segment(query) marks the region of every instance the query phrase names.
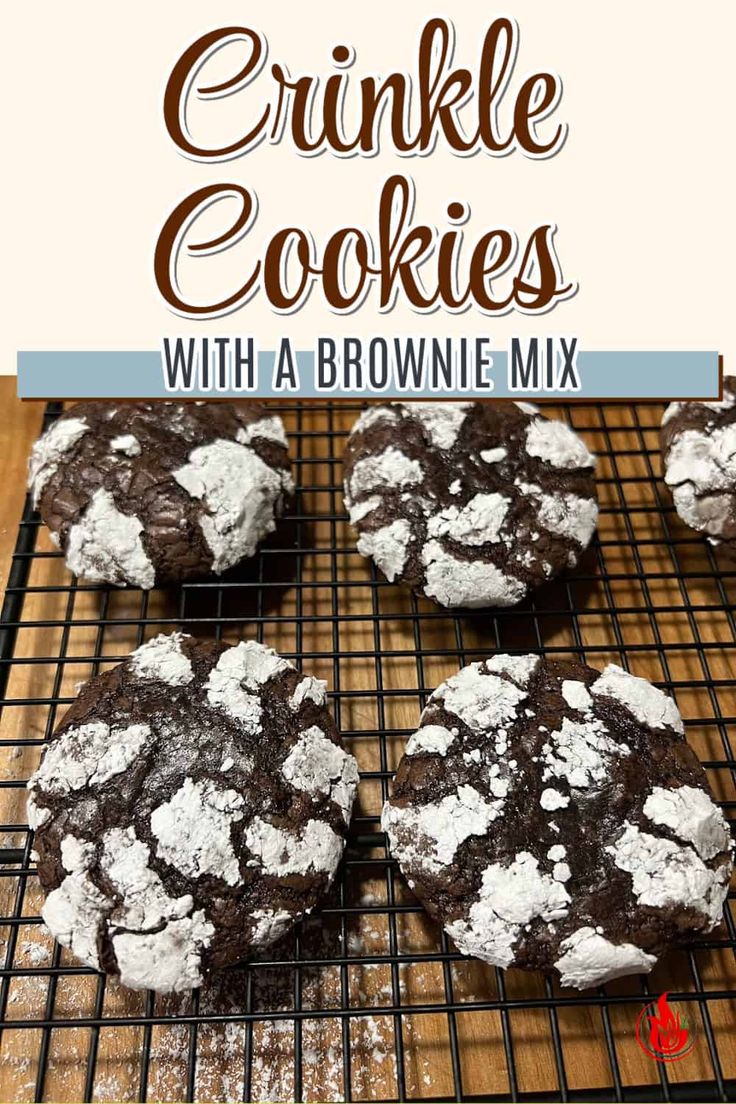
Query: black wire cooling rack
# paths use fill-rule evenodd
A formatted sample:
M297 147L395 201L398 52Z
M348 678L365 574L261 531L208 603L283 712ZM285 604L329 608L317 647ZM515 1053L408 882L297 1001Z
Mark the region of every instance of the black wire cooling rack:
M278 404L290 433L297 488L294 512L246 569L164 594L90 586L70 577L28 502L21 519L0 626L1 739L0 969L0 1100L360 1100L736 1100L736 930L729 900L723 926L708 938L672 953L648 979L625 979L585 993L567 992L537 975L499 971L461 957L421 911L387 853L378 816L403 744L431 690L458 666L499 649L576 656L596 666L616 661L675 694L689 733L727 815L736 807L736 765L728 731L736 719L733 672L736 636L732 597L736 571L677 520L660 480L657 435L661 406L575 405L561 411L597 452L601 518L596 542L576 571L516 609L455 618L385 582L357 555L341 504L341 454L356 404ZM79 965L48 938L39 919L40 898L24 810L24 784L77 684L157 632L177 627L228 638L255 635L329 682L336 720L362 768L359 805L338 880L324 908L261 960L228 971L197 993L171 999L131 992ZM644 1005L664 991L686 1017L696 1042L686 1059L670 1065L654 1062L637 1047L633 1026ZM47 424L61 408L46 407Z

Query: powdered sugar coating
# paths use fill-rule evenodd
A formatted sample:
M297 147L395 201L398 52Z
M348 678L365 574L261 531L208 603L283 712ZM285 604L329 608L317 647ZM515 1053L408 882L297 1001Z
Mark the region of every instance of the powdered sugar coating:
M542 791L539 801L541 807L547 811L553 811L566 808L570 803L570 798L556 789L551 787L547 787Z
M194 498L201 500L206 509L199 519L202 531L213 556L213 570L218 573L253 555L259 542L275 528L275 519L281 508L284 494L291 490L290 477L266 464L252 449L229 440L218 440L210 444L193 449L185 466L173 472L173 478Z
M273 441L285 447L289 446L282 420L276 416L267 416L238 429L236 436L237 442L248 446L256 438L261 438Z
M705 930L711 930L720 922L724 902L727 895L730 870L724 866L713 869L707 866L694 850L640 830L637 826L627 823L622 834L615 844L607 849L617 866L631 875L633 892L640 903L652 907L683 906L698 912L704 917Z
M95 858L96 844L69 836L62 841L62 853L68 874L57 889L49 894L42 910L42 916L51 933L78 958L94 968L99 968L98 943L103 934L110 940L122 984L135 988L152 988L164 992L185 990L201 983L201 951L209 945L214 929L201 911L194 911L191 895L172 899L165 891L158 875L149 865L149 850L130 826L127 830L113 829L105 833L101 842L100 866L115 894L115 898L104 895L91 880L88 873Z
M478 733L497 728L514 720L519 704L527 698L527 694L514 684L493 674L486 673L486 664L476 663L464 668L445 682L433 694L430 701L442 701L445 708L473 731Z
M564 885L539 870L539 861L528 852L519 852L510 865L492 864L484 871L479 897L470 908L467 920L458 920L448 925L448 931L460 950L498 966L508 967L514 959L514 946L524 926L539 917L547 923L566 916L570 899Z
M499 654L492 657L485 662L486 671L499 674L506 674L520 687L526 687L532 675L539 665L539 656L532 654L516 656Z
M241 881L240 867L232 842L232 826L243 818L243 797L232 789L219 790L210 780L196 782L187 776L182 786L171 799L154 810L151 816L151 831L158 841L157 856L173 865L182 873L194 879L210 873L233 887Z
M247 730L253 733L257 731L261 716L260 698L254 691L269 679L286 669L287 663L271 649L255 641L246 641L222 653L216 665L211 672L206 685L208 699L212 705L225 710L230 716L239 720Z
M393 581L403 570L408 544L411 538L411 527L406 519L398 519L390 525L363 535L359 538L357 546L361 555L372 558L389 581Z
M289 701L289 706L294 712L298 712L305 701L310 701L319 706L325 706L327 681L310 676L305 676L298 684Z
M356 463L347 490L346 497L349 506L354 497L383 485L398 486L411 486L420 483L423 477L423 471L420 463L408 457L397 448L391 447L374 456L370 456Z
M654 729L669 728L678 733L684 734L684 725L676 705L672 699L644 679L633 676L616 664L609 664L604 670L600 678L589 688L594 696L612 697L624 704L637 720Z
M131 653L130 661L139 677L157 679L171 686L185 685L193 679L194 675L190 659L182 652L181 643L185 635L178 632L171 634L160 634Z
M444 402L434 403L416 402L411 404L411 416L419 421L434 447L441 449L448 449L454 444L467 414L473 404L458 402Z
M69 452L89 429L87 421L83 418L68 417L54 422L44 434L35 442L29 459L28 472L28 486L31 492L34 508L36 508L44 487L56 470L64 454Z
M318 726L314 725L302 732L282 765L282 773L289 783L296 788L314 796L327 795L338 805L347 824L349 820L359 778L356 760L327 737Z
M655 786L643 806L643 812L652 823L670 828L677 837L692 844L701 858L709 859L721 852L728 850L731 845L731 834L727 823L721 811L703 790L686 785L674 790Z
M390 581L401 581L447 608L502 607L517 604L532 589L575 562L593 534L597 516L592 477L593 457L569 427L523 410L517 404L445 403L403 403L373 409L359 418L348 440L345 471L345 505L358 534L358 552L374 561ZM556 463L539 459L542 452Z
M48 747L38 769L28 783L30 791L43 790L50 794L64 794L94 785L102 785L111 778L122 773L135 761L150 738L151 730L147 724L132 724L126 727L112 727L101 720L70 729Z
M421 727L411 735L406 745L405 754L409 756L419 754L423 752L445 756L449 747L454 741L458 733L456 729L448 729L444 726L429 724Z
M80 521L70 528L66 552L67 564L74 573L91 580L121 585L129 581L145 590L154 586L155 571L142 542L143 525L138 517L125 514L118 510L111 493L100 487L93 495Z
M490 823L502 812L503 800L486 801L475 788L461 785L455 794L450 794L438 802L426 805L417 810L385 804L382 817L382 828L388 835L392 850L402 862L418 866L430 872L437 871L451 863L459 846L470 836L484 834Z
M526 432L526 448L530 455L537 457L557 468L571 469L595 466L595 458L588 450L579 436L565 423L536 417L530 422Z
M544 764L541 777L545 782L552 778L565 778L571 787L586 788L604 783L609 776L611 757L630 754L630 750L625 743L611 739L603 722L595 716L583 721L573 720L564 716L560 729L549 734L549 741L543 745L541 758Z
M210 968L246 957L251 946L265 946L314 905L330 883L341 855L358 780L357 762L342 747L325 704L324 682L300 672L267 646L247 641L235 647L176 634L154 638L118 667L107 670L84 687L71 711L87 719L83 724L68 724L51 742L30 785L29 818L36 831L39 876L48 893L46 910L50 929L88 963L118 974L125 985L171 991L197 986ZM261 714L253 728L254 710L242 700L253 699ZM111 720L96 719L95 708ZM137 720L121 724L120 715Z
M293 916L287 910L259 909L253 912L254 927L252 935L252 942L254 946L269 946L283 936L293 924Z
M563 680L561 691L563 697L568 705L577 712L589 712L592 708L593 702L585 684L577 680Z
M245 835L246 844L252 853L259 861L266 873L276 877L286 877L314 871L327 874L330 881L334 877L344 846L343 840L325 822L310 819L299 835L281 828L261 818L256 818L248 824Z
M428 521L427 532L430 537L448 537L455 541L473 546L499 541L502 528L508 512L510 501L507 497L496 493L475 495L462 509L453 505L432 516Z
M451 607L481 608L487 606L507 607L517 604L525 594L525 587L520 581L500 571L494 564L479 560L470 561L458 558L446 551L437 540L426 542L422 552L422 561L426 570L425 592L428 597L436 599L442 606Z
M140 455L141 449L140 443L134 435L130 434L124 434L116 437L111 440L110 445L111 450L130 457Z
M656 956L648 954L632 943L614 944L589 926L579 929L560 943L560 948L564 953L555 963L555 968L559 971L561 984L582 989L604 984L619 977L637 973L648 974L657 962Z

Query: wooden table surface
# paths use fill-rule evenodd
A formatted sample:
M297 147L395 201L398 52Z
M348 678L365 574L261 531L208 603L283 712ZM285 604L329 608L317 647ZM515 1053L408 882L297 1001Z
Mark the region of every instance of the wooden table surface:
M396 1046L401 1045L407 1095L417 1099L454 1095L450 1037L457 1036L464 1093L508 1093L507 1045L513 1050L517 1091L531 1094L559 1090L556 1045L563 1055L568 1088L583 1092L613 1083L607 1048L614 1043L621 1084L656 1084L661 1070L637 1048L632 1029L646 995L638 979L623 979L606 987L615 1000L609 1007L579 1004L563 990L557 1012L523 1002L545 999L544 979L513 970L500 982L494 970L474 961L418 961L396 969L379 961L394 941L411 956L439 949L437 930L421 912L399 913L392 930L386 912L388 877L381 866L352 869L344 902L364 908L350 915L343 934L324 920L305 932L300 957L342 954L371 955L379 962L303 970L300 997L304 1009L373 1008L371 1015L351 1017L346 1040L338 1018L301 1020L302 1092L310 1100L343 1099L342 1050L349 1045L353 1099L393 1098L398 1094ZM47 1100L81 1100L89 1061L96 1063L92 1095L97 1100L138 1100L142 1077L150 1100L181 1099L186 1093L190 1055L196 1051L195 1097L202 1100L242 1098L244 1054L251 1047L254 1099L290 1099L294 1092L294 1022L286 1018L257 1023L250 1036L242 1023L204 1023L195 1034L185 1025L12 1029L13 1020L136 1016L187 1012L290 1011L294 997L293 970L259 971L250 990L240 972L202 992L198 1007L187 997L153 1000L77 971L51 981L44 967L74 964L35 923L41 903L36 878L5 877L0 885L1 914L24 917L19 931L1 931L14 966L26 971L11 980L0 1057L0 1100L33 1100L39 1064L46 1070L41 1091ZM561 583L543 624L544 646L584 650L595 666L627 657L635 674L673 683L694 749L705 760L724 760L728 733L716 718L736 716L732 663L733 627L705 547L667 514L667 531L678 540L678 578L657 509L656 408L642 408L639 421L623 406L611 418L585 428L586 442L600 454L601 539L597 584ZM354 539L347 522L319 520L308 531L309 554L298 562L302 588L285 581L278 591L265 589L242 609L230 593L215 613L228 615L227 638L250 632L253 617L269 643L288 654L312 653L304 667L329 681L338 721L368 777L361 785L359 815L376 816L382 801L381 771L396 765L404 737L386 737L383 765L377 731L412 731L423 694L457 668L457 643L469 659L496 647L539 649L531 618L499 617L497 642L477 619L458 626L449 617L411 621L411 598L399 587L371 588L369 568L351 551ZM157 591L145 599L124 589L102 598L96 588L70 587L62 559L50 556L34 562L23 618L8 697L24 704L5 710L0 733L5 741L45 737L56 722L55 698L72 699L76 686L96 668L89 658L100 654L112 662L142 639L135 619L146 613L146 637L176 622L177 610ZM26 456L40 424L41 408L13 400L14 380L1 380L0 572L4 581L24 492ZM332 414L304 412L297 462L305 514L340 516L340 463L328 454L326 428L348 428L355 414L337 409ZM696 1004L687 1009L700 1038L690 1055L666 1071L673 1082L713 1080L707 1032L718 1047L722 1076L736 1077L735 1001L720 997L709 1002L706 1020ZM736 970L721 929L712 949L672 953L651 975L652 991L733 990ZM0 750L0 769L5 780L27 779L41 754L38 744ZM3 824L25 823L23 789L0 789ZM714 768L709 775L720 799L734 801L732 772ZM503 998L516 1003L510 1011L474 1009L473 1005ZM468 1007L451 1016L440 1010L449 991ZM401 1022L374 1009L401 1002ZM394 879L397 902L413 900L399 878ZM614 1002L627 994L639 994L634 1004ZM11 846L23 846L26 833L17 833ZM53 550L42 530L38 547ZM346 583L330 587L332 571ZM186 616L207 614L187 605ZM106 628L98 628L102 600ZM275 610L281 619L259 621Z

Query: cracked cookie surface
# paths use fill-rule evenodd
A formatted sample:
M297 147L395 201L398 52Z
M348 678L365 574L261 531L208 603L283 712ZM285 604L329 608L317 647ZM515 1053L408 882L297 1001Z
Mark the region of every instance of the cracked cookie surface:
M611 664L602 673L572 661L547 661L535 656L498 655L464 668L434 691L399 764L391 797L383 810L383 827L404 876L427 910L440 921L461 951L504 968L516 966L551 973L565 985L584 989L626 974L648 972L669 946L696 933L710 932L720 921L732 867L732 841L727 823L711 796L704 771L684 737L684 727L674 701L649 683Z
M132 653L128 660L88 681L46 747L39 768L29 781L28 820L35 833L39 878L47 897L41 914L52 934L86 964L118 976L124 985L167 992L196 988L210 969L230 964L275 941L316 905L332 881L342 853L358 779L357 763L344 749L326 704L325 683L298 671L274 651L252 640L234 646L175 633L156 637Z
M83 402L65 411L35 443L29 462L29 485L35 505L72 572L92 581L132 585L148 589L224 571L254 554L260 541L272 531L293 488L286 435L281 420L259 404L144 402L131 403Z
M527 403L395 403L373 406L363 412L352 429L345 453L345 503L358 535L357 550L373 560L389 581L401 582L449 609L514 606L533 590L577 562L595 531L598 511L593 474L595 460L579 436L564 423L547 419Z

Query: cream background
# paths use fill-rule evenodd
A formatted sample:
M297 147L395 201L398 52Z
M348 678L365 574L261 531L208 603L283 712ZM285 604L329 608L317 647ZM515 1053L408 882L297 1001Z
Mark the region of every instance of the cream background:
M263 349L287 332L304 348L320 333L488 333L501 347L512 333L578 334L582 348L717 348L736 365L733 316L735 224L733 215L732 58L736 13L734 0L712 0L705 5L668 0L562 1L520 0L495 8L463 0L440 6L410 0L305 4L234 0L130 0L122 6L96 0L2 4L4 62L0 72L5 152L2 180L2 314L0 373L14 373L16 349L155 349L163 334L253 334ZM456 26L456 62L475 64L481 36L495 14L514 14L521 27L520 49L511 89L531 70L547 68L562 75L565 92L553 118L569 123L567 143L554 158L537 162L522 156L457 158L439 148L428 158L400 158L384 151L375 159L300 158L285 141L222 164L199 165L178 154L164 129L160 104L166 79L180 52L206 30L230 23L249 23L267 35L270 61L283 60L291 70L329 72L329 48L340 40L357 48L352 74L414 68L418 32L427 15L447 14ZM531 229L549 219L558 225L556 242L565 277L579 282L578 295L538 318L513 313L495 320L477 313L417 315L402 305L382 316L368 300L355 315L335 316L314 293L305 308L287 317L274 314L260 296L234 315L202 323L181 319L164 307L152 278L152 254L159 229L175 202L205 182L233 179L257 190L260 208L254 231L222 261L196 261L204 288L229 287L269 232L292 221L311 229L317 242L344 221L372 227L380 184L393 171L408 172L416 182L416 219L444 227L444 206L453 197L470 201L469 241L487 226L510 225L524 242ZM253 113L268 76L264 72L245 92L208 108L224 127L230 110Z

